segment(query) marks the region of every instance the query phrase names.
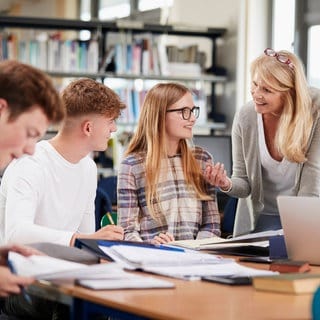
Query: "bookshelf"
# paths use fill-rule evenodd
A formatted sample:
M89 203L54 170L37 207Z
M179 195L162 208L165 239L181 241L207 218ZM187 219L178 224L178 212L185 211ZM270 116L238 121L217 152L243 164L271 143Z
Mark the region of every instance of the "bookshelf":
M184 82L190 88L194 88L195 100L203 111L198 120L195 129L195 134L211 134L217 130L222 131L226 129L226 124L222 122L216 122L207 118L210 110L210 115L214 114L215 106L215 86L219 83L223 83L227 80L226 76L202 73L202 70L191 68L189 74L183 74L175 72L166 72L167 56L160 58L161 52L166 54L166 47L158 40L162 36L177 36L190 37L196 41L200 38L210 39L211 45L211 66L216 66L217 39L221 38L227 31L223 28L216 28L182 27L171 25L162 25L145 23L137 21L102 21L96 20L86 21L70 19L61 19L7 16L0 16L0 48L1 58L11 58L35 65L45 71L59 83L63 83L63 79L83 77L88 77L100 80L117 92L127 105L129 110L134 109L134 116L130 115L119 121L120 132L126 130L133 130L139 113L139 107L143 98L143 93L157 82L172 81ZM158 69L143 70L142 61L138 71L123 69L109 71L104 64L111 43L116 40L111 47L116 51L119 39L126 39L122 44L128 48L132 43L137 44L140 40L143 44L142 49L157 47ZM91 32L91 38L86 41L79 41L79 33L83 29ZM195 63L179 63L174 65L183 69L189 67L197 67ZM126 65L133 59L127 57ZM117 55L113 55L114 63L117 59ZM75 46L77 51L72 51Z
M92 39L86 43L81 43L86 50L89 50L89 46L94 42L94 58L89 59L96 66L73 69L69 66L69 68L60 67L54 68L53 62L47 61L45 70L52 76L61 78L66 77L81 77L83 76L103 79L107 78L133 80L138 78L144 81L152 80L167 81L180 81L188 84L197 83L198 87L209 85L211 90L211 96L207 103L211 105L211 113L214 113L215 99L215 85L227 81L226 77L209 74L200 73L195 75L180 75L173 73L167 74L151 72L147 73L136 73L124 71L120 72L107 72L99 70L107 50L108 42L108 36L115 33L120 38L127 35L134 37L148 34L154 37L163 35L186 36L196 38L206 38L211 40L212 50L211 66L216 66L216 40L222 37L227 30L223 28L216 28L182 27L171 25L148 24L137 21L118 21L110 22L94 20L88 21L69 19L38 18L28 17L0 16L0 27L2 30L2 40L4 39L3 35L7 30L42 30L48 33L53 32L76 31L87 30L91 32ZM53 46L58 42L63 46L62 50L72 42L59 39L52 39L56 36L51 36L44 40L35 39L38 42L46 42L43 46L46 53L47 51L50 61L50 53L54 50ZM23 62L34 64L41 68L41 60L33 58ZM58 52L62 57L66 55L66 51ZM13 49L13 55L17 54L18 49ZM221 123L216 126L219 131L222 126ZM214 123L210 123L210 129L214 128ZM37 51L42 50L36 47ZM36 39L36 34L32 36ZM9 40L16 41L14 38Z

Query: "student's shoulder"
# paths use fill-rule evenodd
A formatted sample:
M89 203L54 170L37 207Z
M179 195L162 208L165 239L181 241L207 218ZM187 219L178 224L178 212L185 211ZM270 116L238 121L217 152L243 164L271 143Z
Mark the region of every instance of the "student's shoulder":
M92 167L93 167L97 168L97 164L96 163L92 157L93 156L88 155L86 156L79 161L85 166Z
M140 153L135 153L128 155L125 157L123 159L121 163L121 164L126 165L132 166L141 165L145 160L145 153L139 152Z
M45 166L47 162L48 163L51 163L52 161L53 146L46 140L41 140L43 141L39 141L36 145L34 154L26 157L26 162L31 163L28 165L39 166Z
M97 165L91 155L88 155L84 157L73 167L75 169L73 170L78 170L79 174L87 176L96 176L98 173Z
M18 170L20 169L24 170L28 170L33 168L38 169L42 167L42 161L44 152L45 154L45 149L44 147L46 143L47 142L41 141L36 144L34 154L30 155L24 155L18 159L16 159L10 163L7 169L12 168L14 168L14 170Z
M19 158L12 161L7 167L4 172L3 177L3 182L7 182L9 185L12 181L14 183L20 179L31 181L36 181L41 178L43 174L44 166L42 161L38 161L37 152L37 147L35 153L32 155L25 155Z

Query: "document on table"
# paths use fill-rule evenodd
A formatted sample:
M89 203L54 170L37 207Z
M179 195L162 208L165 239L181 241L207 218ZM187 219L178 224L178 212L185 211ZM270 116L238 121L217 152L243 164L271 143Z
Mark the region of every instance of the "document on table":
M90 266L82 263L73 262L44 255L32 255L27 257L15 252L9 252L8 259L15 270L17 274L24 276L30 276L34 277L38 279L47 279L47 277L54 277L65 273L70 273L83 272ZM95 265L90 265L91 266L97 266Z
M229 262L218 264L191 265L164 267L166 266L152 267L148 267L144 269L144 271L152 273L175 278L179 278L187 280L199 280L205 276L229 276L240 277L244 276L249 277L261 276L278 274L277 272L273 272L268 270L263 270L246 267L239 264L234 261L233 262Z
M242 275L249 276L273 274L273 272L267 271L263 271L252 268L246 268L237 263L232 259L223 258L219 256L210 254L202 253L198 251L190 250L183 251L154 249L152 248L127 246L123 245L117 245L109 247L99 247L117 262L121 264L125 268L133 270L140 270L151 273L177 278L188 280L200 279L203 276L211 275L218 276L228 276L233 275L238 276Z
M275 230L253 233L251 233L246 235L225 239L218 237L214 237L196 240L182 240L170 242L169 244L175 246L192 249L199 250L204 250L221 248L223 245L228 244L228 248L240 246L239 244L241 243L241 246L258 246L265 247L269 245L268 239L274 236L283 235L283 229Z
M112 246L100 246L101 251L102 250L115 261L127 268L136 269L154 266L165 266L211 264L215 264L220 263L225 260L227 261L230 259L225 259L215 255L202 253L192 250L171 250L167 248L161 249L142 247L135 246L135 247L124 245L116 245Z
M84 287L96 290L103 290L126 289L139 289L160 288L174 288L175 286L173 283L162 279L154 278L156 277L138 275L134 274L130 274L126 272L125 276L115 279L89 279L79 280L75 283Z
M134 288L138 289L155 288L173 288L174 284L168 281L152 277L138 275L127 272L117 263L105 263L90 265L72 262L47 256L41 256L35 255L26 257L14 252L9 252L9 260L18 275L29 276L35 277L38 280L59 281L64 280L71 281L75 281L79 284L94 289L117 289Z
M267 248L269 245L269 241L265 240L264 241L246 242L218 242L217 244L213 244L203 245L200 250L217 249L235 248L239 247L252 246Z

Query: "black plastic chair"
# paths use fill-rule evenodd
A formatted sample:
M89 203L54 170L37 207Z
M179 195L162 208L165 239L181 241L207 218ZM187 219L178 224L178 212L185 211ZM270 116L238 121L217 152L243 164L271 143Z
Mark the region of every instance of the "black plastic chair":
M117 201L117 176L110 176L108 177L103 177L98 180L97 191L95 201L95 214L96 230L100 229L101 221L102 217L108 212L112 212L116 211Z
M221 229L222 233L226 234L227 235L232 235L234 226L236 212L238 200L238 198L229 197L229 198L224 208L224 214L222 222Z
M96 230L100 229L100 225L102 217L107 213L105 212L112 212L112 203L107 192L105 192L102 188L98 187L96 192L95 205L95 222Z
M98 188L102 189L103 191L107 193L112 204L113 208L116 208L117 202L117 176L110 176L106 177L101 177L98 181ZM115 211L117 210L113 210L111 211Z

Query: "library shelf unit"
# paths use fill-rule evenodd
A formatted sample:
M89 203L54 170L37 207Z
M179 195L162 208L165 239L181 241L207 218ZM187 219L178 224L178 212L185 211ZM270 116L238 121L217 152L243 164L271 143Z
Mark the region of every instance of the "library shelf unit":
M206 86L210 88L209 100L207 97L203 102L207 111L207 104L210 105L211 111L215 109L215 85L218 83L224 83L228 79L224 76L218 76L211 74L197 74L196 76L171 74L144 74L140 72L139 74L130 74L130 72L106 72L99 67L105 57L108 43L108 36L112 33L120 34L141 35L148 33L153 36L169 35L170 36L184 36L196 38L206 38L212 41L212 53L211 66L216 66L216 53L217 47L216 40L225 34L226 29L222 28L184 27L169 25L150 24L137 21L105 21L95 20L87 21L72 19L38 18L32 17L0 16L0 35L16 30L40 30L44 32L59 32L74 31L79 32L83 30L87 30L91 32L91 40L96 41L95 54L96 64L93 69L70 70L50 68L42 68L51 76L57 78L70 78L87 77L104 80L107 79L120 79L126 81L133 82L138 79L144 83L148 81L177 81L186 83L189 86L192 82L199 88ZM227 126L222 122L207 121L206 118L204 122L199 123L198 127L207 128L211 134L214 130L224 130ZM34 64L40 68L38 59L33 59L33 62L23 61L29 63ZM47 56L51 55L48 43L46 49ZM128 120L129 125L135 122Z

